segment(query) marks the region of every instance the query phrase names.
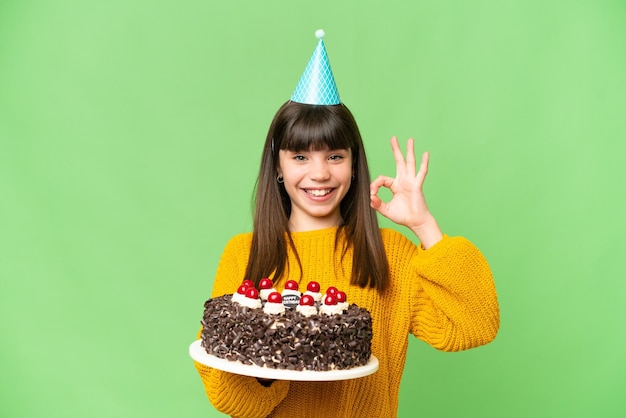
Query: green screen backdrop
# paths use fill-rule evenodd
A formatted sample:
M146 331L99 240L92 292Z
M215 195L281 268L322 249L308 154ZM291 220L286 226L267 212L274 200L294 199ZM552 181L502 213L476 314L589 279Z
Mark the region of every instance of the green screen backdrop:
M208 402L187 351L196 334L221 251L231 235L250 230L252 191L265 135L274 112L290 96L315 46L314 30L325 28L327 49L342 99L351 108L361 127L373 175L395 174L389 137L416 138L417 152L432 152L426 194L432 210L446 234L468 236L483 251L492 266L500 298L502 321L500 333L492 344L462 353L441 353L412 337L400 393L399 417L626 417L626 282L624 274L626 98L626 9L624 1L506 0L440 1L290 1L4 0L0 6L0 416L14 418L47 417L221 417Z

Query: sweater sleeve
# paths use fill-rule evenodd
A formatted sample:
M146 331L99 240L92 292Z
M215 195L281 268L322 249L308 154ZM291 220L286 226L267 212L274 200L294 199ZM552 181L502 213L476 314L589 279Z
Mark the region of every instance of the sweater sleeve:
M289 388L289 381L276 381L268 387L261 385L256 378L238 375L214 369L195 363L197 369L204 385L207 396L217 410L233 417L252 418L260 418L267 417L273 410L287 395Z
M419 248L411 260L409 269L415 273L418 279L413 281L410 332L437 349L444 351L457 351L471 348L490 343L496 336L500 323L499 308L495 286L490 268L485 258L477 248L465 238L445 236L440 242L427 250Z
M216 369L194 362L199 373L207 395L210 401L217 410L234 417L267 417L279 403L286 397L289 387L289 381L276 381L268 387L261 385L256 378L234 374ZM236 291L237 287L241 282L244 275L248 257L250 244L249 235L239 235L230 240L223 253L218 266L212 293L212 298Z
M245 273L250 249L250 241L247 234L242 234L234 237L227 243L219 261L211 295L212 298L235 292L242 281Z

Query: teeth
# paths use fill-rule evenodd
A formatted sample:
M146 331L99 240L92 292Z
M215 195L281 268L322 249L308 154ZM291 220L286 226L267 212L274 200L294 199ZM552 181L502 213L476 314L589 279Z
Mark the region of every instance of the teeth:
M324 196L328 194L333 190L331 189L327 189L325 190L306 190L307 193L313 196L320 197Z

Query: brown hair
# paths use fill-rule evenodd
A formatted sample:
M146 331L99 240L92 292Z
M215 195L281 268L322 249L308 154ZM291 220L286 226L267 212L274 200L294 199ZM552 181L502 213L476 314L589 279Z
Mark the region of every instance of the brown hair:
M285 272L287 261L287 244L293 249L302 273L302 267L288 228L288 222L291 211L291 201L283 185L277 182L278 160L279 150L299 151L333 149L351 149L354 179L346 195L340 203L340 210L344 223L339 227L336 242L342 229L346 237L347 246L341 250L343 257L349 246L353 246L353 257L351 283L364 287L368 286L383 291L388 284L389 270L375 211L370 207L369 189L370 176L361 136L353 116L345 105L310 105L287 101L277 112L270 126L263 150L259 175L255 188L254 228L250 255L244 279L249 279L258 286L260 278L272 276L278 281Z

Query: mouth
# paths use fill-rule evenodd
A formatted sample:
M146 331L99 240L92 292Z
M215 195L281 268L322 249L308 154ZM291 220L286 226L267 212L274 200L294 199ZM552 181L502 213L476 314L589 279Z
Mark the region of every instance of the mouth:
M332 188L328 188L330 189L303 189L305 193L306 193L311 196L316 197L322 197L326 196L331 193L334 189Z

